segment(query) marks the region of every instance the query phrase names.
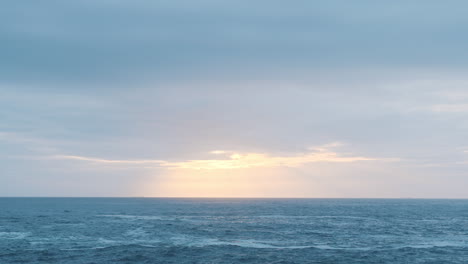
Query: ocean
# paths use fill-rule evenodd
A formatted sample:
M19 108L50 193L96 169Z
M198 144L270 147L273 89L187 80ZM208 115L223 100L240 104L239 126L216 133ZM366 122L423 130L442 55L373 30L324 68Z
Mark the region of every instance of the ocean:
M468 200L371 199L213 199L165 198L0 198L0 263L97 263L285 263L468 263Z

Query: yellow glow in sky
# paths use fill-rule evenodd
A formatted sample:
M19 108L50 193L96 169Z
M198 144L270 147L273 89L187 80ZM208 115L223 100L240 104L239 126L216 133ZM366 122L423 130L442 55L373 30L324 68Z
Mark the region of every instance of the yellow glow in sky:
M304 178L297 177L297 171L309 164L351 163L367 161L386 160L360 156L340 154L330 149L341 146L337 142L317 147L311 148L307 152L290 155L274 155L266 153L245 153L221 150L217 150L209 152L214 157L210 159L198 159L178 161L144 159L140 160L116 160L68 155L54 156L53 159L64 159L90 163L115 169L124 168L143 168L154 172L154 182L141 187L144 194L150 196L183 197L288 197L298 197L310 195L312 186L310 182L304 182ZM317 194L321 190L312 190Z

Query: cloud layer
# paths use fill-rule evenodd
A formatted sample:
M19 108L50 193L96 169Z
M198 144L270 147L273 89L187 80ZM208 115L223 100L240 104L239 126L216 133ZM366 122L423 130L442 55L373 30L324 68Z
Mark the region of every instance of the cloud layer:
M229 156L219 159L192 160L182 161L148 160L115 160L103 159L69 155L56 155L49 158L56 159L83 161L89 162L94 164L143 165L146 169L150 166L173 169L213 170L238 169L242 169L262 167L272 168L273 167L296 167L310 163L322 162L345 163L364 161L386 160L382 159L357 156L343 156L322 147L316 151L290 156L274 156L266 154L256 153L231 153L227 151L213 151L212 154L222 154L229 153Z
M288 195L306 197L466 197L466 173L468 125L466 119L468 100L466 71L468 38L463 30L468 26L467 2L459 0L444 2L432 0L397 1L291 1L241 0L236 1L188 0L155 1L145 0L87 0L70 2L46 1L9 1L0 11L0 178L0 195L51 196L123 196L142 195L144 187L149 185L156 190L164 183L180 187L178 194L187 188L193 195L204 192L178 183L186 181L201 188L201 183L212 186L213 192L220 186L232 184L241 189L249 189L248 196L268 185L266 196L279 196L283 186L291 186ZM347 145L319 146L325 142L347 142ZM161 195L149 190L144 194Z

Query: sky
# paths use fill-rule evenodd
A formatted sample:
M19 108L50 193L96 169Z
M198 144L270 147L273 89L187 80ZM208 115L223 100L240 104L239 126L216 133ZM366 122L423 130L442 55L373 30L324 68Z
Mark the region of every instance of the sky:
M466 1L404 0L386 1L364 0L291 1L255 0L216 1L212 0L103 0L47 1L5 1L0 9L0 196L76 196L215 197L468 198L468 78L466 72L468 68L468 21Z

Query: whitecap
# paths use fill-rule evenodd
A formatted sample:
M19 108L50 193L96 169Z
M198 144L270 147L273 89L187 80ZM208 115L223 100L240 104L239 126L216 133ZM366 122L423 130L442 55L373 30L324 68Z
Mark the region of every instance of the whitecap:
M29 234L28 232L0 232L0 239L23 239L30 235Z
M144 230L142 228L138 228L136 229L132 229L125 232L126 237L127 236L134 237L144 237L148 235L148 233Z
M281 245L281 242L277 241L264 241L247 239L239 240L221 240L213 238L198 238L184 235L180 235L171 238L172 243L176 245L195 247L222 246L235 246L247 248L270 249L300 249L313 248L327 250L370 250L370 248L343 248L333 247L325 245Z
M225 241L221 241L217 239L203 239L189 244L190 246L203 247L210 246L223 245L227 245L243 247L250 248L278 248L276 246L264 243L263 241L249 240L245 240Z
M222 241L214 239L206 239L201 241L197 242L191 244L191 246L196 246L200 247L222 245L226 245L243 247L247 248L270 249L302 249L313 248L325 250L370 250L370 248L348 248L334 247L326 245L279 245L279 243L271 241L246 240Z
M97 242L101 244L118 244L119 242L120 241L113 240L102 238L98 238Z
M467 247L468 243L466 242L458 242L438 241L432 241L432 242L416 244L408 244L396 247L394 248L397 249L409 248L420 249L425 249L443 247Z
M160 221L167 220L176 220L175 218L159 216L153 216L135 215L100 215L98 216L104 217L108 217L124 219L135 220L162 220Z
M355 216L335 215L310 215L306 216L288 215L258 215L257 218L262 218L283 219L351 219L360 220L375 221L379 221L379 219L368 217Z

